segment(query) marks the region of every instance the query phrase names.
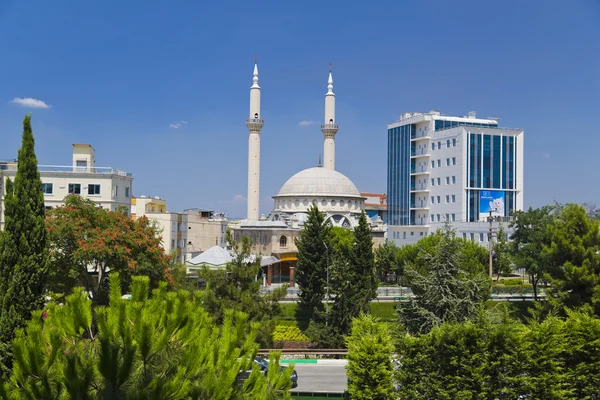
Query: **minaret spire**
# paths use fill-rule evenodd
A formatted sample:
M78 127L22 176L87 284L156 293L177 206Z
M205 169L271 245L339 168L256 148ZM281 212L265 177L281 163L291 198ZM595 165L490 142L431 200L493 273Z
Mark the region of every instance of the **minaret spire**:
M335 170L335 136L338 130L338 126L335 119L335 95L333 90L332 67L330 63L328 82L328 90L325 96L325 117L324 123L321 127L322 132L324 135L324 168Z
M253 83L250 89L250 113L249 117L246 121L246 125L249 131L248 164L248 204L247 219L253 221L258 221L259 217L260 156L260 135L264 122L260 117L260 105L261 89L258 83L258 73L257 60L255 56L253 76Z

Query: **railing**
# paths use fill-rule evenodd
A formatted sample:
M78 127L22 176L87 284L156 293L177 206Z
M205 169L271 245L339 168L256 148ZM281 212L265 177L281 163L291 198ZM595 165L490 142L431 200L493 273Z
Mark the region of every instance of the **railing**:
M257 354L263 355L267 355L271 352L280 352L287 355L347 355L347 349L260 349Z
M111 175L117 175L121 176L132 177L132 173L122 170L109 167L96 167L74 166L39 165L38 166L38 172L51 172L74 173L104 174ZM8 164L0 164L0 170L15 172L17 171L17 163L12 163Z

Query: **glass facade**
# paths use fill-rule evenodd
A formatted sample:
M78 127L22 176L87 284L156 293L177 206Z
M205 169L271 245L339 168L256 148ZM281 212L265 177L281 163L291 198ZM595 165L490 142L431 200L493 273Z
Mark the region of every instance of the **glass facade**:
M452 128L459 126L483 127L492 128L496 128L498 124L491 124L477 123L466 121L455 121L439 120L435 120L435 131Z
M468 182L466 211L470 222L478 221L480 217L479 189L505 190L505 216L509 216L511 211L515 208L516 196L514 191L516 187L515 176L515 165L516 141L514 136L495 135L483 133L473 133L469 132L467 150L467 182Z
M416 131L415 124L388 129L388 169L387 183L388 199L388 220L391 225L409 225L411 220L410 203L411 198L410 193L411 180L410 171L411 161L410 157L411 153L411 135Z

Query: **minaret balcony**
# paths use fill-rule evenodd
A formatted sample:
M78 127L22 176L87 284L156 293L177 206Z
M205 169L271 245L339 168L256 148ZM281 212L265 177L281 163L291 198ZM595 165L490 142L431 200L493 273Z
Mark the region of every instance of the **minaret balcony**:
M332 136L336 134L338 130L338 125L336 124L324 124L322 125L321 126L321 131L322 131L324 135L330 135Z
M247 128L251 131L260 131L264 125L264 120L262 119L256 118L246 119L246 124Z

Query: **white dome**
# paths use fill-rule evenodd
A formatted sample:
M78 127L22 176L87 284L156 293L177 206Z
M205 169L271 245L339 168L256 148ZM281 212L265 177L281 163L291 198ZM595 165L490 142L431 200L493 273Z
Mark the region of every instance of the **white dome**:
M280 190L276 197L357 197L361 197L359 192L351 180L344 175L334 170L318 167L304 169L287 180Z

